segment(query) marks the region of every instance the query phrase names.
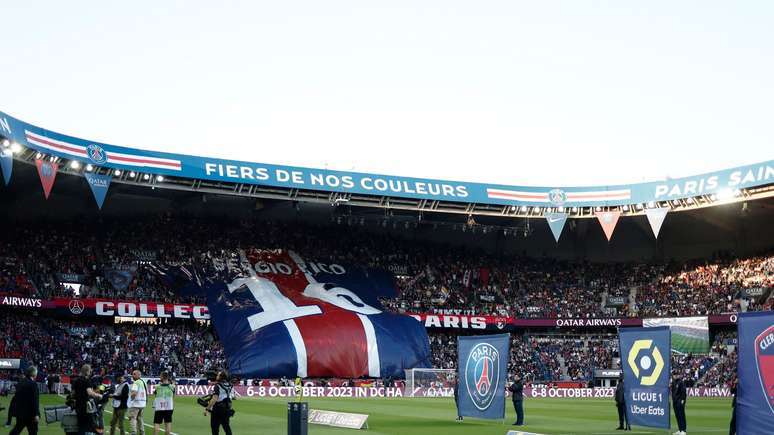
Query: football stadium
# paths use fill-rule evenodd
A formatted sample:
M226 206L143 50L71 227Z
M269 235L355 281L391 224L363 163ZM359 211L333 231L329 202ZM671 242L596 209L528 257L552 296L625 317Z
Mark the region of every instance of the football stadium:
M27 18L40 17L41 35L22 38L6 69L19 82L0 97L0 418L10 434L349 434L431 435L438 434L561 435L584 434L774 434L774 138L770 130L771 63L754 63L761 53L774 54L765 12L656 6L651 10L596 4L590 11L565 2L557 11L537 5L407 4L386 8L359 5L235 6L146 4L146 11L52 4L44 18L28 4L9 8L6 32L18 34ZM586 103L572 113L582 94L560 92L580 85L554 71L600 74L609 81L587 82L602 99L627 100L614 74L629 67L587 56L613 50L618 37L637 49L619 59L655 58L685 92L641 118L633 107L649 104L645 90L622 106ZM559 89L534 96L551 121L550 129L530 116L501 131L486 118L504 116L496 99L472 100L465 93L487 90L490 81L500 86L505 100L534 86ZM692 97L693 65L655 51L674 49L693 61L721 58L728 68L712 82L718 104ZM607 150L583 142L608 139L602 122L577 131L563 115L638 118L617 125L632 141ZM463 64L475 61L502 68L536 67L529 87ZM699 123L716 142L674 149ZM660 89L655 70L641 71L646 82L625 80L632 89ZM685 116L683 126L656 116L658 110L687 113L689 105L702 119ZM491 126L473 141L456 118ZM339 88L344 81L370 77L382 87ZM445 70L459 55L458 72L430 78L421 69ZM542 42L519 46L517 23ZM645 157L648 144L686 158ZM255 91L244 69L274 83ZM729 51L714 44L713 25L720 25ZM520 146L534 128L548 141ZM565 47L550 58L536 52L555 43ZM460 86L458 100L447 96L449 76ZM291 86L295 93L269 95L271 86ZM305 66L287 72L270 60ZM255 63L236 58L256 47ZM751 73L744 85L728 77ZM392 150L382 140L406 140ZM267 35L284 35L264 47ZM558 131L579 133L578 142ZM53 17L72 17L68 27ZM12 68L31 61L23 73Z

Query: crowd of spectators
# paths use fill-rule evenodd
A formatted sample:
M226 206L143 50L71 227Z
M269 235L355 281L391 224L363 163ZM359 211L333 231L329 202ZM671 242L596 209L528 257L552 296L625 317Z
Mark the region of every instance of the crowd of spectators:
M737 311L741 305L748 310L768 308L772 303L741 298L740 290L747 288L762 288L766 293L774 284L774 255L676 264L570 262L562 260L513 256L494 256L462 248L404 239L355 227L241 221L213 220L168 215L159 217L128 221L114 220L86 227L77 223L30 223L4 235L0 240L0 292L39 297L73 297L73 290L63 284L62 274L70 274L80 281L79 297L91 297L188 302L203 302L199 296L176 293L154 273L149 264L187 264L213 253L253 247L291 249L308 259L353 263L389 269L397 275L398 298L383 301L386 307L395 311L526 317L575 318L579 317L699 315ZM125 286L117 286L108 276L117 269L130 278ZM624 304L604 305L613 299Z
M122 374L136 368L147 374L157 374L166 370L178 377L187 376L195 377L225 367L225 358L222 348L210 328L195 322L181 322L162 325L141 323L99 324L78 322L4 311L0 319L0 358L21 358L39 365L40 374L74 374L82 364L87 363L110 374Z

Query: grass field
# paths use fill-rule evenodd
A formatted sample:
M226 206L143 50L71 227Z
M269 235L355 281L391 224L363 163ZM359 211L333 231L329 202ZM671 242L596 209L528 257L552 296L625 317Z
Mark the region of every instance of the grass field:
M704 353L708 352L709 345L708 341L700 338L677 334L672 334L672 348L682 353Z
M422 399L418 398L388 399L330 399L310 398L310 408L370 414L369 427L365 434L418 435L439 435L468 434L483 435L496 434L503 435L513 427L514 413L508 402L507 422L467 419L462 423L456 423L452 399ZM530 399L525 402L526 426L521 430L544 434L588 434L601 435L623 433L614 430L617 425L617 414L612 400L594 399ZM286 434L286 400L243 398L233 404L237 414L232 420L232 428L235 435L259 434L266 435ZM694 398L687 403L688 434L721 434L727 432L730 415L730 399L702 399ZM209 417L204 417L194 398L176 398L172 432L179 435L210 435ZM356 434L353 429L340 429L314 425L309 428L309 434ZM41 424L40 435L64 434L57 423L48 426ZM631 434L666 434L667 431L635 427ZM46 396L41 397L42 405L60 404L64 401L57 396ZM152 423L152 409L147 407L145 423ZM9 398L1 398L0 405L7 407ZM146 432L152 435L153 429L146 427Z

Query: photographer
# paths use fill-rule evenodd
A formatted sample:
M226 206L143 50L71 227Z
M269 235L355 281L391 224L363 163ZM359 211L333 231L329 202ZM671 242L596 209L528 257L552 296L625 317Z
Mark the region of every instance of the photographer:
M117 426L118 426L120 435L125 435L124 423L127 407L127 403L129 394L128 375L120 375L116 377L117 385L114 392L111 396L113 400L112 402L113 412L110 424L110 429L109 434L113 435Z
M132 383L130 389L128 404L128 409L127 413L130 425L130 430L132 435L144 435L144 427L143 414L147 398L147 386L145 382L141 377L141 372L135 369L132 373Z
M154 410L154 435L158 435L161 423L163 422L167 434L171 433L171 426L173 410L173 399L175 392L175 384L171 382L168 372L165 371L160 374L160 384L156 386L154 393L155 397L153 404Z
M209 410L211 414L211 427L212 435L218 435L220 426L223 427L225 435L232 435L229 421L234 412L231 407L232 397L232 387L228 379L228 375L225 371L221 371L217 374L213 395L204 413L206 417Z
M72 396L74 399L74 407L77 415L78 425L78 435L85 435L87 432L95 432L99 422L95 420L101 416L98 411L95 401L101 401L103 396L94 389L90 381L92 373L92 369L89 364L85 364L81 367L80 374L81 375L72 380Z

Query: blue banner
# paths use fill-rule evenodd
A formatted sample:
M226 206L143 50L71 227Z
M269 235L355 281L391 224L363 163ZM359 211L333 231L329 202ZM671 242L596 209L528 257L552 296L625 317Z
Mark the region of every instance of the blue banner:
M739 343L737 368L738 378L737 401L737 433L747 435L758 435L771 434L774 427L774 312L744 313L739 313L738 324Z
M2 147L0 150L0 169L2 172L4 179L5 185L9 185L12 172L13 164L13 157L11 149L7 147Z
M92 191L94 197L99 209L101 210L103 204L112 178L110 175L101 175L88 172L85 172L84 175Z
M545 216L548 224L554 237L557 243L561 235L563 229L568 217L567 213L550 212L545 214Z
M458 414L463 416L487 419L505 419L505 396L510 339L510 334L498 334L482 336L458 336L458 375L459 383Z
M176 154L111 145L60 134L26 123L0 112L0 135L39 152L110 168L189 178L321 191L498 205L556 207L610 206L671 200L711 194L733 195L732 190L766 185L774 182L774 160L693 176L646 183L584 187L530 186L516 186L429 179L279 165Z
M377 275L368 275L365 269L331 263L307 262L292 252L251 250L240 252L241 261L228 263L215 260L211 269L166 269L160 273L182 284L184 280L200 286L207 292L207 303L210 315L226 354L229 368L234 374L249 378L278 378L282 377L403 378L405 369L430 367L429 339L423 325L412 317L385 312L377 300L378 295L388 293L385 288L372 287L378 284Z
M128 289L133 280L136 270L136 266L129 266L125 267L121 267L113 269L105 269L104 274L105 278L110 282L114 289L118 291L124 291Z
M671 336L669 327L651 327L649 328L620 328L619 332L621 363L623 370L626 411L629 423L635 425L670 429L670 394L669 383L671 371Z

